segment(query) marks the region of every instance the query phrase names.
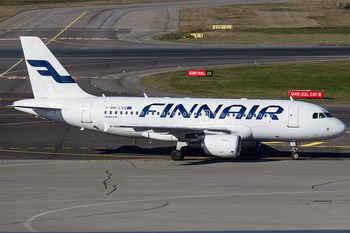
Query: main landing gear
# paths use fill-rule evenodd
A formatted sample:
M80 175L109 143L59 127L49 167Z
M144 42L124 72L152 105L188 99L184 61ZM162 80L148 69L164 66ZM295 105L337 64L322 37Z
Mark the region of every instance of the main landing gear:
M187 142L178 141L176 146L176 150L172 151L171 155L171 159L176 161L183 160L184 156L185 158L185 153L184 149L187 148L188 144Z
M298 160L299 158L299 154L297 153L298 147L297 149L298 142L294 141L295 142L290 142L290 144L292 147L291 151L292 153L291 155L294 160Z
M178 150L179 149L177 149L173 151L172 150L171 156L172 160L179 161L177 160L181 160L186 156L184 155L195 156L199 153L199 150L191 149L187 146L185 147L184 147ZM185 148L186 148L186 150L182 149Z
M171 156L172 160L177 161L182 160L185 156L182 150L174 150L173 152L172 150Z

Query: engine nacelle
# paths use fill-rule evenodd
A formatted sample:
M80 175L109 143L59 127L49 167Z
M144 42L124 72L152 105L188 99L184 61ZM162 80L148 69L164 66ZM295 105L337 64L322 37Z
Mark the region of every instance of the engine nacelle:
M205 154L220 157L235 157L239 156L241 148L241 138L239 135L231 134L229 135L206 135L203 140L201 146Z

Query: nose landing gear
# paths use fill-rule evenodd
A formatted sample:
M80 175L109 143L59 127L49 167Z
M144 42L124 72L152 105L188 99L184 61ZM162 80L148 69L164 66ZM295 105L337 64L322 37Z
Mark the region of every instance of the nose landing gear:
M291 155L294 160L298 160L299 158L299 154L297 153L298 147L297 149L298 142L296 141L291 141L293 142L290 142L291 147L292 146L291 152L293 153Z

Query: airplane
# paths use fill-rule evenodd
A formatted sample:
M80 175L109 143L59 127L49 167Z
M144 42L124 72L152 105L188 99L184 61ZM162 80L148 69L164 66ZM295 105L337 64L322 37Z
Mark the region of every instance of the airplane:
M297 151L299 142L331 139L343 135L347 129L346 125L341 121L335 118L324 108L314 104L299 101L287 100L231 99L148 97L145 93L144 97L119 97L93 96L82 90L47 47L38 37L22 36L20 38L34 98L16 101L11 105L14 109L43 118L64 123L84 129L116 135L130 137L135 137L176 142L176 148L171 154L172 160L181 160L187 155L195 155L202 151L206 155L217 157L232 158L239 156L242 148L259 147L262 141L286 141L290 142L293 159L300 159Z

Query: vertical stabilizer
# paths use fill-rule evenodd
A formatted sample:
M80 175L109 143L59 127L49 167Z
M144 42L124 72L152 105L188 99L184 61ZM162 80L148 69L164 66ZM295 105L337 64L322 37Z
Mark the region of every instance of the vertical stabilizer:
M91 95L82 90L42 41L37 37L29 37L23 36L20 37L23 51L28 72L34 96L34 98L62 98L85 97L91 97Z

